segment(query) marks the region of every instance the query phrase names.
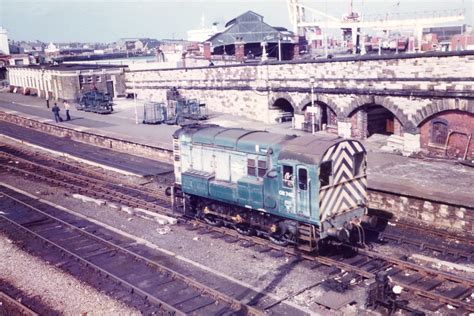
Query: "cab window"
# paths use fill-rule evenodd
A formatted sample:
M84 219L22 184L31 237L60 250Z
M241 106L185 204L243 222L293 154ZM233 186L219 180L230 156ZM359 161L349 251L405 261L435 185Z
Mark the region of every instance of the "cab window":
M294 180L293 171L293 167L291 166L285 166L284 164L283 169L283 187L292 188L293 188L293 178Z
M364 170L363 161L364 163L364 153L362 152L357 152L359 153L355 153L353 157L353 173L354 177L358 176L362 174Z
M303 168L299 169L298 170L298 186L300 190L307 190L308 185L306 184L308 183L307 170Z
M327 161L320 164L320 186L323 187L331 184L332 176L332 161Z

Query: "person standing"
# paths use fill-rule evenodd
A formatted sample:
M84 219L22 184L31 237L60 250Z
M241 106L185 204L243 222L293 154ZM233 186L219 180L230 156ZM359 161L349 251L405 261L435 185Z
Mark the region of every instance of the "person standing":
M46 97L46 105L49 110L49 93Z
M54 105L52 109L52 111L54 114L54 118L56 123L61 122L62 122L62 119L59 114L60 110L60 109L56 103L54 103Z
M70 108L70 104L66 101L68 100L64 100L64 102L63 102L66 115L66 121L70 121L71 119L69 112Z

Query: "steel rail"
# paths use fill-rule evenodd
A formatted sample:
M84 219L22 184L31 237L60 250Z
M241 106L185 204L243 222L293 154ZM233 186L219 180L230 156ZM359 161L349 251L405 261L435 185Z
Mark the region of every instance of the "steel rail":
M210 226L197 220L192 219L186 221L190 224L196 227L205 228L211 231L220 233L263 246L312 262L316 262L328 266L336 267L344 271L353 272L364 278L371 278L375 277L376 272L370 272L355 266L333 259L325 257L317 256L299 251L294 248L278 246L262 238L254 236L245 236L240 234L234 230L227 228ZM391 267L400 267L405 270L409 269L418 273L423 276L442 276L441 281L447 281L465 285L470 288L474 288L474 282L444 272L417 265L413 263L403 261L399 259L386 256L358 248L354 248L358 253L370 258L379 260L388 264L383 265L378 271L385 270ZM401 286L406 291L410 291L421 297L428 298L440 302L449 304L455 307L461 307L469 311L474 312L474 305L458 299L454 299L438 294L401 282L393 281L393 284Z
M221 227L211 227L208 225L195 220L194 225L204 225L209 229L243 240L249 241L253 243L268 247L274 250L281 251L287 254L303 258L303 259L313 261L330 266L334 266L346 271L352 271L365 278L371 278L375 273L369 272L349 264L325 257L316 257L310 254L306 254L292 248L275 245L261 238L252 238L249 236L243 236L235 231ZM405 262L396 258L390 258L392 261L386 260L389 258L376 253L365 253L366 251L359 249L359 253L371 258L381 260L389 263L393 266L401 266L426 276L431 275L440 275L444 280L461 284L467 284L472 287L472 282L464 280L458 277L436 270L429 269ZM409 289L419 296L426 297L458 307L462 307L470 311L474 311L474 307L470 304L457 299L453 299L421 289L399 282L395 282L405 289ZM159 211L165 212L169 214L169 210L164 207L160 207ZM20 172L25 172L20 169L15 168ZM12 168L12 166L7 166L7 168ZM388 269L388 266L383 267Z
M383 232L378 232L379 236L377 237L380 239L387 239L395 241L398 243L403 243L412 245L417 246L421 249L427 249L435 251L443 254L447 254L452 255L457 257L461 257L470 260L473 256L473 254L463 251L441 246L435 245L431 243L427 243L423 241L419 241L414 239L407 238L403 236L391 233Z
M90 184L92 180L86 177L75 174L69 174L51 167L43 166L37 163L32 162L22 158L18 158L9 154L0 153L0 155L9 158L13 157L18 161L35 169L35 172L25 170L15 165L7 164L0 165L0 168L10 169L22 174L27 174L32 177L40 179L44 181L58 185L81 192L87 193L109 199L112 201L123 202L125 199L131 207L139 207L148 210L152 210L168 216L175 216L169 208L155 204L156 203L147 202L133 196L127 195L122 192L111 189L104 186L108 182L96 183ZM55 176L55 178L38 174L38 169L41 169ZM61 178L66 180L64 181L60 180ZM165 202L163 199L159 201ZM81 185L76 184L81 182Z
M3 303L9 305L13 305L15 309L19 310L21 313L21 315L28 316L39 316L39 314L38 314L25 305L18 301L14 299L5 293L1 291L0 292L0 301L1 301L5 302Z
M45 212L37 208L6 193L2 192L2 195L7 197L37 212L92 239L96 240L115 250L120 251L142 261L155 268L159 271L168 273L175 278L215 299L225 302L238 311L243 311L250 315L264 315L263 311L241 302L236 299L226 295L217 290L196 281L155 261L149 259L123 247L115 244L101 237L97 236L59 218ZM120 278L96 265L84 258L66 249L52 241L47 239L31 230L1 214L0 217L10 222L34 235L44 241L49 243L81 261L108 275L117 281L125 284L145 297L151 297L153 301L161 304L171 311L178 313L180 316L185 314L163 301L155 297L150 293L143 290Z
M414 224L408 223L404 221L392 222L388 222L391 223L396 226L401 227L405 227L413 230L420 231L424 234L429 234L447 239L449 239L459 241L465 243L465 244L474 245L474 239L472 238L468 238L468 237L450 233L437 230L430 229L430 227L424 226L419 226ZM385 220L386 218L381 217Z
M14 149L15 151L19 151L23 157L11 152L0 152L0 154L8 158L20 160L45 168L54 169L60 171L62 175L74 176L76 179L79 175L82 179L86 179L90 182L95 182L96 184L109 185L116 187L122 184L114 184L117 182L117 178L113 178L97 172L92 171L88 168L83 168L69 164L63 161L53 158L49 157L45 157L42 159L43 161L38 162L34 155L30 155L21 151L21 150ZM153 194L154 199L157 197L162 198L166 197L163 191L154 190L144 187L128 184L127 185L127 190L134 191L138 194L143 194L143 191L147 191L147 193ZM53 162L61 165L67 168L71 168L76 170L76 172L56 168L42 164L44 162L48 163ZM86 175L82 174L78 174L77 172L81 172L81 168L85 170ZM26 160L24 156L29 157ZM92 176L96 178L90 177Z

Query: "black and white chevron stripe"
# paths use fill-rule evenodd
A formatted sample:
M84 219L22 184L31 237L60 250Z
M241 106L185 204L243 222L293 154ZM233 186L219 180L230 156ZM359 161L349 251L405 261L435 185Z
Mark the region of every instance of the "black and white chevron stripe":
M365 205L367 202L367 179L365 167L365 150L359 142L355 141L343 141L329 148L322 158L322 162L328 161L332 161L332 179L331 184L320 189L320 220L323 221L333 216L355 207L361 202ZM361 167L361 171L359 175L353 175L354 165L353 155L364 151L364 160Z

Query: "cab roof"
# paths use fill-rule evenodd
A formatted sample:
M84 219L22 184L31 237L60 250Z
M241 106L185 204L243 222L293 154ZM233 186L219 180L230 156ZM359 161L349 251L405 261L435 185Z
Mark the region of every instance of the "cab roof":
M269 133L265 131L252 130L248 130L240 128L226 128L215 125L201 125L197 126L193 125L188 127L183 127L184 132L190 137L193 144L199 144L222 147L247 153L262 154L266 154L268 148L277 143L287 140L293 136L284 135Z
M278 158L280 160L294 160L308 164L321 164L324 155L328 149L337 144L344 142L355 142L357 141L344 139L335 135L323 135L320 134L316 135L306 135L282 142L281 145L282 148ZM361 145L360 148L364 148Z

